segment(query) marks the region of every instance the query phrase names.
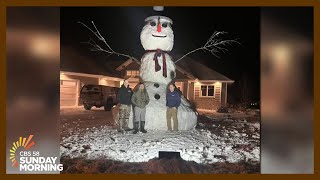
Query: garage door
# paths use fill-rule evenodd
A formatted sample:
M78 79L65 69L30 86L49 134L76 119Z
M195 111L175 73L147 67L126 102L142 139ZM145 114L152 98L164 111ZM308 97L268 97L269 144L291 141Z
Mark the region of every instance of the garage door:
M77 81L69 80L60 80L60 106L73 106L77 105L77 85Z

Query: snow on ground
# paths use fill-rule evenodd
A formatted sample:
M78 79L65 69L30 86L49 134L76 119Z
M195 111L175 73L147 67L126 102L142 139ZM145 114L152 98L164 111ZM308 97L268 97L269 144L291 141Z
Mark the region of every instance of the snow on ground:
M230 162L249 161L259 161L260 153L260 147L255 144L258 143L251 140L246 133L239 132L234 129L229 130L225 128L221 130L221 136L216 135L205 129L196 129L188 131L175 132L159 131L149 131L145 134L132 134L130 131L125 134L121 134L109 126L102 126L98 128L95 127L86 129L88 130L84 133L74 133L73 135L63 138L61 142L61 156L73 157L84 157L88 159L94 159L104 157L108 159L130 162L146 162L151 159L158 157L158 151L175 151L180 152L182 159L189 161L194 161L198 163ZM259 132L254 134L255 138L259 139L260 135ZM258 123L254 123L253 126L258 126Z
M61 156L63 157L93 159L91 160L104 159L115 160L125 162L145 162L158 157L158 151L178 151L184 160L210 164L216 162L259 162L260 150L260 118L259 113L245 113L241 112L229 113L220 113L210 112L200 113L197 126L194 130L177 132L155 131L150 130L145 134L132 134L132 132L126 132L126 134L121 134L116 131L113 126L113 122L112 113L95 107L91 111L87 111L82 108L76 108L72 109L60 109L60 128L61 144L60 142Z

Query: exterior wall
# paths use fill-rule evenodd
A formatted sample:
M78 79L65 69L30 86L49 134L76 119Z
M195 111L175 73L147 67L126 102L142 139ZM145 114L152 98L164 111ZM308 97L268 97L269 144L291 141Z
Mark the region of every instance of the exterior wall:
M186 81L184 82L183 83L183 94L187 99L188 95L188 82Z
M197 82L195 83L194 92L194 97L195 97L194 101L198 109L215 110L217 110L221 105L221 89L222 83L218 82L212 83L214 82ZM201 89L201 85L214 85L214 97L201 97L200 94Z
M186 91L185 93L184 88L185 86L183 81L178 81L176 82L175 83L176 87L181 91L184 96L186 96Z
M189 96L188 95L188 81L186 80L179 80L175 82L175 85L180 88L180 90L185 97Z
M227 103L227 83L222 83L221 92L221 103L222 105L226 105Z
M128 79L129 85L130 88L135 90L137 87L136 87L140 81L139 78L130 78Z
M193 82L189 82L191 83L188 83L189 88L188 92L189 90L187 97L190 101L194 101L194 97L195 99L194 95L194 91L195 83Z
M121 73L122 77L127 78L131 78L127 76L127 70L132 70L139 71L140 69L140 65L134 62L134 63L129 64L129 65L122 70L121 69ZM137 77L132 77L135 78L139 78Z

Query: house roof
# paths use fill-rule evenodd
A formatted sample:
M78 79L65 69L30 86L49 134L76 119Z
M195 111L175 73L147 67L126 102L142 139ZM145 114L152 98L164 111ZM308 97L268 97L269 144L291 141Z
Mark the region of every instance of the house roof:
M132 63L133 62L137 63L139 66L141 64L140 61L138 61L134 59L129 59L127 60L121 64L121 65L116 68L117 71L121 71L122 70Z
M223 81L232 82L234 81L225 76L212 69L193 59L188 57L185 57L185 58L177 63L176 66L179 67L187 72L188 72L193 75L193 76L199 80L216 80Z
M71 48L61 48L61 59L60 67L61 71L92 74L108 76L121 78L121 70L122 70L133 62L139 64L141 62L133 59L117 58L106 58L105 54L96 54L94 59L88 58L90 57L82 56ZM221 81L232 82L234 81L225 76L208 67L197 61L189 57L185 57L184 59L180 61L176 64L176 68L179 73L177 73L177 79L186 78L194 80L196 79L205 81L208 80L216 80Z
M126 59L122 60L109 58L110 59L105 59L105 54L100 55L96 55L94 59L92 59L86 56L80 54L76 52L73 48L65 47L66 48L61 48L61 57L60 70L63 71L69 72L84 73L98 75L102 75L107 76L116 77L120 78L121 76L120 72L114 70L124 62L126 61Z

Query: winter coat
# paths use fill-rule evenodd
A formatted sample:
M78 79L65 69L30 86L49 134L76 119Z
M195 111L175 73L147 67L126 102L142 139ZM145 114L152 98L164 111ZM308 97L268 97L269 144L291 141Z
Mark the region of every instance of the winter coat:
M149 102L149 97L147 92L144 88L144 90L138 89L133 95L131 99L132 103L136 106L140 108L145 108L146 106Z
M118 102L121 104L127 105L131 105L131 100L132 92L131 88L127 87L126 87L123 85L122 85L118 92Z
M180 106L181 102L181 98L179 92L175 91L171 92L170 91L167 93L166 100L166 106L170 108L176 107L177 109Z

